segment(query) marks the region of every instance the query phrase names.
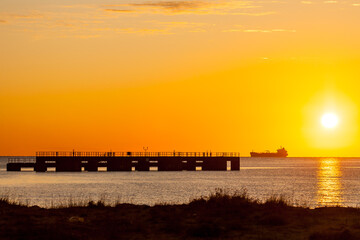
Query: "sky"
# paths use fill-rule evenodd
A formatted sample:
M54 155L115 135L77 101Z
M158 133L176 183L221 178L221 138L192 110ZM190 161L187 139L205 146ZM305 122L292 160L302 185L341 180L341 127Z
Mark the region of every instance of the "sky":
M239 152L244 156L249 156L250 151L274 150L283 145L289 152L289 156L360 156L360 134L358 112L360 101L360 29L360 0L314 1L284 0L280 1L198 0L163 1L159 0L0 0L0 155L34 155L36 151L141 151L147 146L149 151L224 151ZM329 129L321 125L321 117L327 113L335 113L339 121L336 127Z

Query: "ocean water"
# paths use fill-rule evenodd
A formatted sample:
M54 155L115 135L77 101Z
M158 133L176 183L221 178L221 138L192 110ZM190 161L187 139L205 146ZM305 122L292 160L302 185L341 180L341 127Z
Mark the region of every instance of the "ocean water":
M264 158L241 158L241 171L233 171L159 172L90 172L66 173L48 172L44 173L28 172L6 172L7 157L0 157L0 197L5 197L32 205L48 207L75 202L86 202L90 200L103 200L107 203L112 204L118 202L153 205L159 203L186 203L194 198L208 195L218 188L227 189L231 191L247 189L249 196L263 201L273 195L282 195L295 205L305 205L310 207L338 205L360 207L360 158Z

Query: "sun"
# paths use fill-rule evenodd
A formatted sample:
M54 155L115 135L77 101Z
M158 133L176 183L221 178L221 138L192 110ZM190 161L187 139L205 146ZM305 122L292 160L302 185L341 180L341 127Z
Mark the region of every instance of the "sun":
M322 125L326 128L333 128L337 126L338 122L338 118L336 114L332 113L327 113L322 116L321 121Z

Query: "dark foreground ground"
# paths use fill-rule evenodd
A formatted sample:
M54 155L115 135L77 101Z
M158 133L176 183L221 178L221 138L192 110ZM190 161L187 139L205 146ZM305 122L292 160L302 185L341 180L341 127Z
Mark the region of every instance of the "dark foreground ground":
M273 198L264 203L260 203L250 199L244 194L227 195L222 192L218 192L209 197L195 200L185 205L159 205L151 207L147 206L126 204L120 204L113 207L104 206L102 202L94 203L90 202L88 206L50 209L22 206L12 204L7 200L0 200L0 239L136 239L287 239L317 239L321 240L334 239L344 240L351 239L360 239L360 209L333 207L313 209L289 206L282 198Z

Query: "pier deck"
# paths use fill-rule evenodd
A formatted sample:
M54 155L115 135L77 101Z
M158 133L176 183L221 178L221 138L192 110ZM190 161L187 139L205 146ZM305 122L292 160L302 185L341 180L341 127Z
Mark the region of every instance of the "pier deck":
M95 172L100 170L113 171L194 171L202 170L203 171L225 171L229 170L236 171L240 171L240 154L232 152L141 152L73 152L37 152L35 158L9 158L7 165L7 171L21 171L25 168L32 168L37 172L45 172L50 169L59 172L72 172L91 171Z

